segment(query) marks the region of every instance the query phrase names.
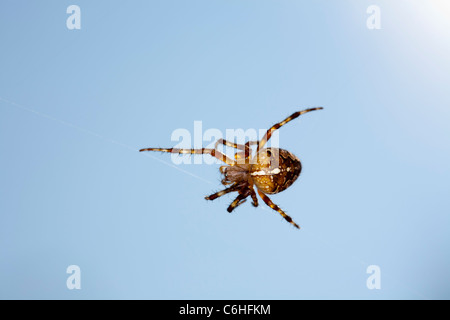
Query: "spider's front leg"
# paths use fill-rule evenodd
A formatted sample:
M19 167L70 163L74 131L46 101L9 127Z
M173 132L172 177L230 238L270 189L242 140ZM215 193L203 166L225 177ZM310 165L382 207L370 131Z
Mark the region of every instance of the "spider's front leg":
M216 143L214 148L217 149L218 145L222 144L223 145L231 147L236 149L245 150L245 146L241 144L233 143L235 142L230 142L226 140L221 138L222 139L218 139Z
M141 152L146 151L157 151L170 153L181 154L208 154L218 159L231 166L237 165L236 164L236 162L231 159L224 154L219 151L215 149L204 148L200 149L189 149L169 148L146 148L138 150Z
M314 107L316 108L311 108L293 113L292 115L288 117L284 120L274 125L270 128L267 131L261 140L259 141L256 152L260 152L258 151L263 148L263 147L270 139L274 131L278 130L281 127L291 121L304 114L312 111L319 110L323 109L323 107Z
M236 161L240 164L245 164L247 159L248 159L251 154L251 150L250 146L253 145L257 145L259 141L248 141L245 145L232 142L230 142L221 138L215 143L215 147L213 147L217 150L218 145L222 144L223 145L234 148L240 150L244 151L235 153L235 157ZM240 161L242 159L245 161Z

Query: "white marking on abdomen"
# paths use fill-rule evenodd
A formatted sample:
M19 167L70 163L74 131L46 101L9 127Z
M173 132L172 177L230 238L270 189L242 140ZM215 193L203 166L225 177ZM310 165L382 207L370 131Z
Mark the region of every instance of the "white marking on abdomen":
M276 174L280 173L281 170L278 168L273 169L270 173L271 174Z
M271 171L265 172L267 171L262 170L260 171L256 171L250 174L253 176L270 175L272 175L280 173L282 171L278 168L276 168Z

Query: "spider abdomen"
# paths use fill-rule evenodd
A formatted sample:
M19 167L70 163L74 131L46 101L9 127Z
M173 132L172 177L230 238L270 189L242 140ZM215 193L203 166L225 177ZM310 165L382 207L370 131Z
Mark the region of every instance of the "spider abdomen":
M267 148L259 151L255 158L256 163L252 164L250 170L250 174L255 185L263 192L269 194L273 194L278 193L286 189L293 184L300 174L302 168L300 160L294 155L287 150L275 148Z

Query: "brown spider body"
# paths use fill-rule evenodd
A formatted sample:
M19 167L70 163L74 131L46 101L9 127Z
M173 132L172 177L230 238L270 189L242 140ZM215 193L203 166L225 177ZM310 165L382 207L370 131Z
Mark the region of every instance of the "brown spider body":
M267 194L275 194L283 191L293 184L300 174L302 168L300 160L294 155L287 150L275 148L265 148L258 153L252 161L253 164L238 164L234 166L222 166L221 171L224 176L221 184L228 185L234 183L239 183L247 180L249 184L254 184L260 190Z
M251 166L250 174L256 187L267 194L275 194L283 191L293 184L300 174L302 166L300 160L294 155L287 150L274 148L268 148L260 151L256 157L257 158L257 162Z
M296 181L300 174L302 167L300 160L294 155L287 150L276 148L262 148L270 138L273 132L285 124L303 114L311 111L323 109L319 107L296 112L289 117L271 127L260 141L250 141L243 145L234 143L221 139L217 141L214 149L208 149L204 148L200 149L150 148L142 149L139 151L158 151L182 154L208 154L228 164L220 167L220 171L223 175L222 184L229 187L204 198L208 200L213 200L233 191L239 194L232 203L231 203L226 211L231 212L241 204L245 202L247 197L252 197L252 204L256 207L259 205L254 186L259 195L268 206L281 214L284 219L299 229L299 227L289 216L268 198L267 194L275 194L284 191ZM217 150L219 143L242 151L235 153L235 160L230 159L224 154ZM256 156L250 159L250 145L257 145Z

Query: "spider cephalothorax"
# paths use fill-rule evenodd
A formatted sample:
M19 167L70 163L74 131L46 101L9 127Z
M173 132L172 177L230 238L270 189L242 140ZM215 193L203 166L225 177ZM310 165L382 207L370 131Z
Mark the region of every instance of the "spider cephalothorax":
M220 171L223 175L222 184L229 187L204 198L208 200L213 200L226 194L232 192L237 192L238 196L229 206L227 211L232 212L236 207L245 202L247 197L252 197L252 203L256 208L258 205L258 200L256 195L255 188L260 196L267 205L279 213L289 222L297 228L300 228L287 214L271 201L267 194L276 194L286 189L293 184L300 174L302 168L300 160L294 155L287 150L276 148L263 148L274 132L288 122L307 112L323 109L320 107L303 110L295 113L281 122L276 124L269 129L260 141L248 141L245 145L229 142L223 139L219 139L216 143L214 149L201 148L203 149L149 148L142 149L139 151L158 151L182 154L209 154L228 164L220 167ZM216 149L221 144L240 150L240 152L236 152L234 161ZM251 145L257 145L255 157L251 157Z

